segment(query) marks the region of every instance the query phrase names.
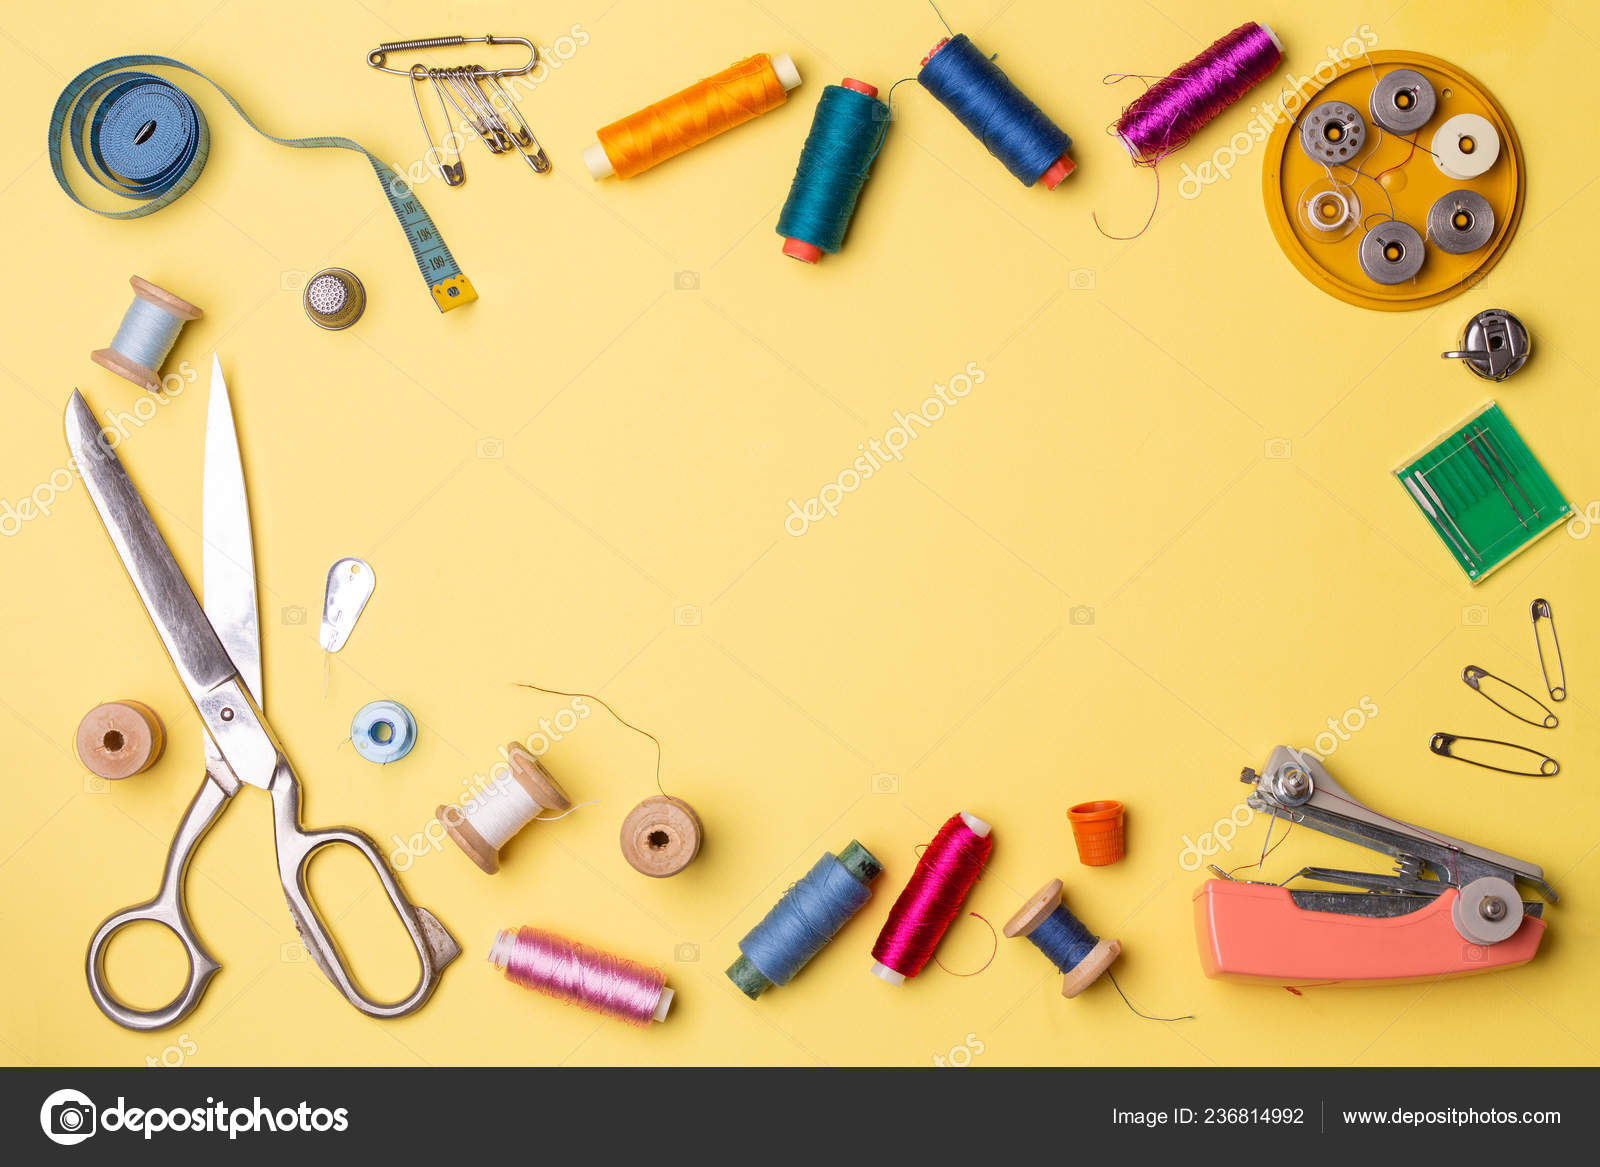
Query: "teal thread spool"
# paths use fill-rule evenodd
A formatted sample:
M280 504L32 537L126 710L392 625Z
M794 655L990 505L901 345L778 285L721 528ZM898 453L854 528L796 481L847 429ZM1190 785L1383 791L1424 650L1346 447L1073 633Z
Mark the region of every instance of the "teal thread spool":
M889 107L877 97L877 87L846 77L840 86L827 86L822 94L776 229L785 239L783 254L814 264L825 254L840 250L851 217L887 127Z
M855 839L837 857L827 852L800 881L790 888L761 922L740 943L741 955L725 973L742 992L753 1001L772 986L786 984L870 898L869 884L882 872L881 863Z
M1004 927L1003 932L1008 938L1025 937L1043 952L1063 974L1062 995L1069 999L1076 996L1109 970L1121 952L1120 940L1098 938L1066 908L1062 901L1063 884L1059 879L1052 879L1023 905Z

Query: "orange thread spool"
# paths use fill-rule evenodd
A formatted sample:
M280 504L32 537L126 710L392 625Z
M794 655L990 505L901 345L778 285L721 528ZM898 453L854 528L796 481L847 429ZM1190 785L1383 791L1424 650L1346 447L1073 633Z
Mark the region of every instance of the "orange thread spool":
M613 175L629 178L785 103L788 91L800 85L800 77L787 53L774 56L762 53L739 62L664 99L599 129L597 140L584 151L584 160L595 179Z

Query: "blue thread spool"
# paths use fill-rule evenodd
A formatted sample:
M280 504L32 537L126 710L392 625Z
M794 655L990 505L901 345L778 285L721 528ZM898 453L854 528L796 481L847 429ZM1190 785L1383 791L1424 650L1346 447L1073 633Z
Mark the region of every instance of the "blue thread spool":
M379 764L387 764L401 759L411 751L417 741L417 727L414 717L404 705L392 700L378 700L363 706L354 717L351 730L351 739L358 753L366 760Z
M772 986L787 984L870 899L869 885L880 873L883 867L867 849L854 840L837 857L826 852L807 874L794 884L756 927L740 943L741 955L725 973L752 1001Z
M192 304L137 276L132 276L129 281L135 292L135 297L109 346L91 353L91 361L152 393L161 390L160 370L176 341L184 323L200 318L202 310Z
M785 237L783 253L814 265L824 253L838 252L890 116L888 106L877 98L877 88L847 76L839 86L825 86L799 160L797 170L777 224L777 232Z
M1047 188L1053 190L1076 167L1068 152L1072 139L1060 128L963 34L941 40L923 60L917 80L967 128L1026 187L1042 180Z
M1038 947L1063 974L1062 995L1070 1000L1109 970L1121 952L1120 942L1114 939L1100 940L1062 904L1063 883L1058 879L1052 879L1023 905L1004 927L1003 932L1008 938L1025 937Z

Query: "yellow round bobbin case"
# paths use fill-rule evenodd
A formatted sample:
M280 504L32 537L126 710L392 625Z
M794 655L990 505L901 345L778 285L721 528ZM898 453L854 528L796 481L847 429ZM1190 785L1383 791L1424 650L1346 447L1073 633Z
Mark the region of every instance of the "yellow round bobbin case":
M620 836L621 849L626 860L634 869L647 876L662 878L675 875L688 866L698 852L702 837L702 825L696 812L688 803L670 796L658 795L646 799L629 812L622 825Z
M98 777L110 780L120 780L147 770L161 757L165 741L164 728L159 718L147 705L132 700L103 703L88 712L79 724L75 739L76 751L84 766Z
M507 842L543 811L565 812L572 807L566 794L537 758L518 743L511 743L506 750L507 773L456 805L437 807L436 818L463 853L487 874L495 874L500 868L500 851Z
M1519 223L1525 199L1526 171L1519 139L1502 106L1476 79L1453 64L1416 51L1382 51L1339 61L1333 78L1289 107L1295 115L1281 119L1267 142L1263 179L1264 204L1275 239L1294 266L1321 290L1358 307L1395 311L1434 306L1472 287L1503 255ZM1361 124L1363 145L1349 160L1329 161L1329 150L1305 145L1325 142L1310 129L1313 116L1329 121L1332 113L1335 139L1348 140L1349 130ZM1453 230L1441 240L1429 228L1437 205L1474 208L1476 213L1452 213ZM1434 158L1441 134L1451 143L1453 161L1446 170ZM1417 126L1405 135L1385 126Z

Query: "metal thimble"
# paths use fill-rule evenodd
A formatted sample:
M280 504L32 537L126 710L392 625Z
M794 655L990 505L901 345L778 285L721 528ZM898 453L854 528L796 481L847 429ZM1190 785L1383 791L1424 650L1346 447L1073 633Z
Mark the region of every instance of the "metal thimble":
M330 330L341 330L355 323L363 314L365 306L365 294L363 285L353 273L343 268L329 268L318 272L307 281L303 294L303 307L308 318L320 327Z

